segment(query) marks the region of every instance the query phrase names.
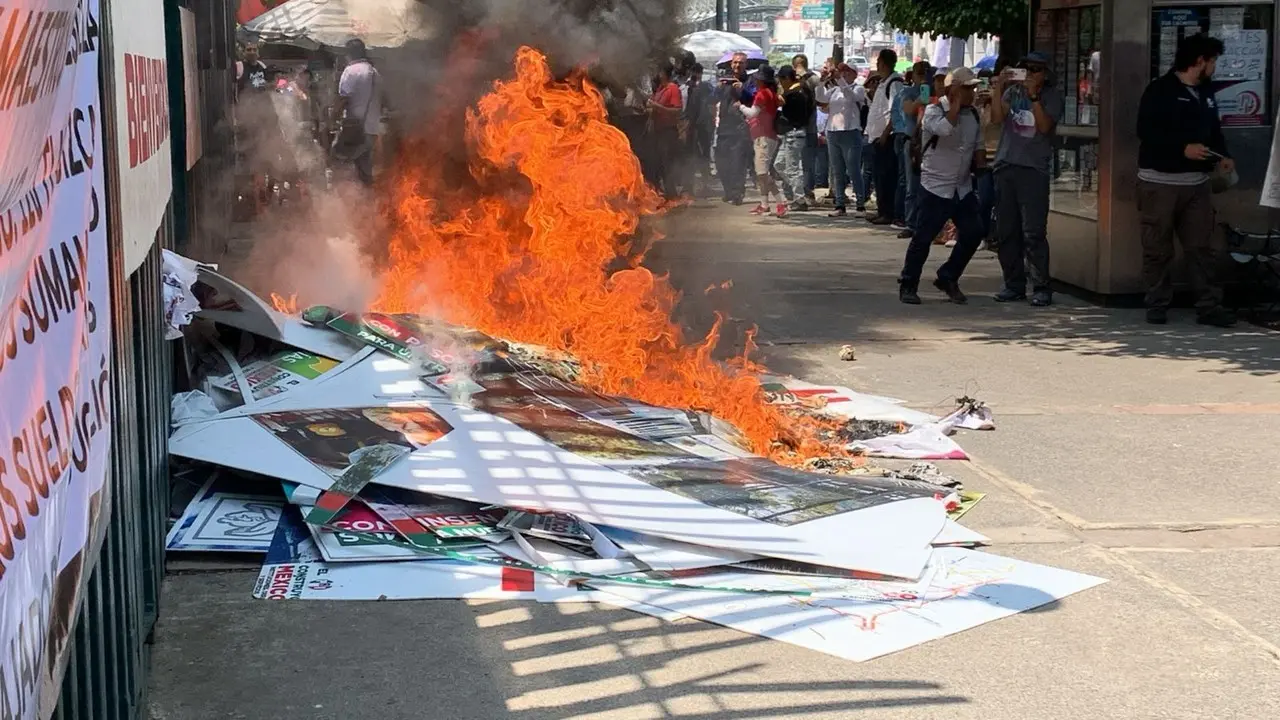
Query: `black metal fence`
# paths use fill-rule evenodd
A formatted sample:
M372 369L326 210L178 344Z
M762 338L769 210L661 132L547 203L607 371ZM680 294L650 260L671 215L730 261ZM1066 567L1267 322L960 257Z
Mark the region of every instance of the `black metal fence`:
M164 0L174 161L173 193L149 257L129 278L124 277L119 212L113 208L120 176L108 166L107 197L109 212L113 349L110 386L113 426L109 472L110 504L99 553L83 595L56 712L58 720L134 720L146 716L150 636L159 612L164 563L164 539L169 506L168 437L173 370L172 346L165 341L161 286L162 248L169 248L198 257L218 256L228 240L232 204L230 138L236 0ZM178 7L186 7L195 13L203 154L188 172L186 168L183 59ZM114 83L108 72L101 72L106 149L114 146ZM99 20L102 33L101 55L106 62L111 56L109 0L102 0Z

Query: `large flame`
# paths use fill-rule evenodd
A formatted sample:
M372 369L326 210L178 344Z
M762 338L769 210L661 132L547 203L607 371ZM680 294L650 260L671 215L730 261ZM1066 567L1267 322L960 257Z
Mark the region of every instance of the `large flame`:
M466 115L471 181L465 189L443 177L439 166L413 148L403 151L393 187L388 267L374 308L388 312L420 312L512 340L546 346L575 355L584 367L580 382L593 389L657 405L710 411L740 428L758 453L788 462L818 452L815 421L789 416L764 402L756 367L745 355L729 365L712 360L721 322L701 342L687 342L671 315L679 296L666 280L639 266L639 252L631 246L643 216L660 212L660 198L647 186L625 136L608 123L602 94L579 74L560 82L553 77L544 55L525 47L516 54L514 78L499 83Z

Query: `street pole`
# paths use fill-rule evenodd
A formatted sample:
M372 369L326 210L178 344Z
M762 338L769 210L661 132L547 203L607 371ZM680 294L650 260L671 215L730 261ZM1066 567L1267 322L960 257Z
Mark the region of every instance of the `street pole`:
M833 57L835 62L839 63L844 61L844 55L845 5L844 0L834 0L833 17L834 32L833 45Z
M740 29L740 4L739 0L726 0L727 6L727 32L738 33Z
M726 0L716 0L714 26L717 31L725 31L725 26Z

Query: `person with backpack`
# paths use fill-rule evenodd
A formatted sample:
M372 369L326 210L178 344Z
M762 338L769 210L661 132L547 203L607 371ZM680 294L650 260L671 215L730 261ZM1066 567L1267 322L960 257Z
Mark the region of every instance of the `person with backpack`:
M876 225L891 225L894 221L898 172L898 161L893 140L892 109L894 101L905 86L904 78L895 69L897 62L897 53L891 49L880 50L877 60L877 71L883 79L872 99L867 119L867 133L875 148L877 203L877 216L869 220Z
M778 215L785 215L786 210L773 175L773 168L779 147L777 127L777 116L780 105L774 68L764 64L756 72L754 80L755 88L749 104L738 104L738 109L747 120L752 140L753 162L757 183L763 196L760 202L751 214L768 214L770 205L776 196Z
M909 238L915 233L915 203L919 185L919 159L915 151L919 143L920 120L931 96L931 84L932 68L927 62L919 61L913 65L910 78L911 83L901 91L894 103L893 116L895 149L899 160L899 195L895 210L895 219L902 221L903 228L899 236L902 240Z
M899 300L907 304L921 304L917 288L934 239L951 220L956 227L957 239L949 258L938 270L934 285L955 304L964 304L968 300L959 287L958 281L981 242L982 228L976 195L973 190L973 170L985 163L980 117L974 107L975 89L979 82L971 69L958 68L947 75L944 82L945 94L938 104L927 107L922 123L923 140L920 193L918 197L917 228L909 244L899 282Z
M843 217L847 215L845 191L847 182L851 180L856 201L856 212L864 214L867 200L867 189L863 181L862 159L863 155L863 116L867 106L865 89L856 84L857 70L842 62L832 74L825 77L818 91L817 101L827 105L828 118L826 132L829 165L834 175L832 194L835 209L829 217Z
M782 190L791 207L779 205L777 215L782 218L789 209L804 211L809 209L806 194L806 185L803 153L808 141L809 129L816 113L816 104L810 87L800 79L793 66L783 66L776 72L781 93L782 105L777 118L777 127L780 143L775 168L782 181Z

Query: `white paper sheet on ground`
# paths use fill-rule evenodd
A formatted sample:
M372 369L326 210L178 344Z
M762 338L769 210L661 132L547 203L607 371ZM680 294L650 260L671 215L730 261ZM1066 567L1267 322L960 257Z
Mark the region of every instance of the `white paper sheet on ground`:
M854 661L868 660L1047 604L1105 582L1100 578L961 548L935 549L936 572L929 588L922 596L906 599L855 600L823 597L808 598L657 589L592 582L598 587L623 597L673 610L695 618Z
M215 473L200 489L168 534L166 540L166 549L176 551L265 552L269 547L280 517L283 501L277 497L217 492L215 484L219 476Z
M916 426L904 433L888 435L850 443L848 450L861 452L873 457L919 460L967 460L969 455L947 434L953 429L949 424L935 423Z
M638 560L654 570L667 572L730 565L755 559L759 556L729 550L711 548L649 535L645 535L621 528L599 526L599 531Z
M932 543L935 547L950 545L966 545L989 544L990 540L985 536L948 518L942 530Z
M766 391L766 397L777 404L797 404L802 405L820 403L822 408L831 414L846 418L870 421L901 422L910 425L919 425L939 421L937 416L903 406L901 400L857 392L847 387L813 384L789 377L766 376L762 378ZM784 386L787 392L769 392L770 383Z
M922 497L875 504L883 496L868 492L862 509L826 515L789 525L775 524L740 513L714 507L623 474L559 448L504 419L443 401L424 402L453 429L444 437L416 451L379 475L376 483L490 504L567 512L587 521L702 545L902 577L917 577L928 560L930 541L940 532L945 516L942 503ZM182 429L169 441L172 453L325 489L333 484L330 476L274 437L250 417L208 422ZM787 491L777 497L769 496L768 502L797 508L807 506L803 490ZM760 502L735 485L724 490L744 493L744 502Z
M619 527L691 543L903 577L917 577L928 560L928 543L941 530L944 518L942 503L922 497L878 504L872 496L862 509L822 516L789 525L774 524L743 513L717 508L647 483L561 449L505 420L467 408L432 402L430 406L456 429L441 439L417 451L378 477L378 483L485 503L568 512L590 523ZM743 503L768 502L797 508L807 503L803 489L759 500L754 488L749 496L738 486L723 485L723 491L743 493Z

